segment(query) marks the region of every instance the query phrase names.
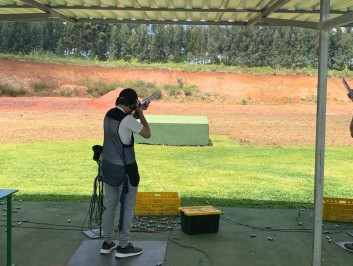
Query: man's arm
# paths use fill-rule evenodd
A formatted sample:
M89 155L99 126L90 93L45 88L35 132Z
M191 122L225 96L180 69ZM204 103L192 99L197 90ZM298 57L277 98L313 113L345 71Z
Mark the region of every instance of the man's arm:
M142 109L138 108L136 108L136 111L140 120L140 121L143 126L142 130L138 134L145 138L150 138L151 136L151 134L149 126L147 121L143 113Z

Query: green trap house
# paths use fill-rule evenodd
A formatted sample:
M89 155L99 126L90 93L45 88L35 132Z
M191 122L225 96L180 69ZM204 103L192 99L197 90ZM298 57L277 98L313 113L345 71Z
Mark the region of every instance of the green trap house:
M209 125L207 117L203 116L189 116L167 115L147 115L146 118L149 124L152 134L151 138L147 139L143 138L135 133L135 143L154 144L178 146L200 146L209 144Z

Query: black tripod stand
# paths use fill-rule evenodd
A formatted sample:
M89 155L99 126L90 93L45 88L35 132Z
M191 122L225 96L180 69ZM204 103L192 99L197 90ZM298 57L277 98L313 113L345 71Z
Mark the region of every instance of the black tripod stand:
M88 217L88 227L87 225L88 230L83 231L84 234L93 239L102 237L102 217L104 209L103 202L103 188L104 184L101 178L101 160L100 160L103 147L99 145L93 145L92 149L94 153L93 158L98 164L98 173L94 181L93 186L93 192L88 212L82 227L83 227Z

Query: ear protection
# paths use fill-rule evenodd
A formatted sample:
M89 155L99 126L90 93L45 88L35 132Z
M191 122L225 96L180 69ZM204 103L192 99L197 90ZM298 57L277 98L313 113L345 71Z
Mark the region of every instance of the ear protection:
M136 102L133 104L129 105L129 108L133 110L137 110L135 109L139 106L139 102L137 99Z
M116 105L121 104L123 104L129 106L130 109L134 110L138 107L139 103L138 99L137 101L137 98L135 102L130 101L132 100L126 99L123 97L118 97L116 103Z

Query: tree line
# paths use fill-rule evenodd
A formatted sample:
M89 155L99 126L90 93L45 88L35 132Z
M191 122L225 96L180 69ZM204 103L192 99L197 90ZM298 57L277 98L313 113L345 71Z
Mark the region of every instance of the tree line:
M287 68L317 68L318 64L319 37L318 31L306 29L289 27L259 27L221 26L148 25L126 24L74 24L47 22L0 22L0 53L21 54L31 54L50 53L65 57L81 57L89 59L108 60L137 60L141 62L187 62L195 64L220 64L232 66ZM329 68L337 70L353 69L353 33L352 28L340 28L330 31L329 48Z

